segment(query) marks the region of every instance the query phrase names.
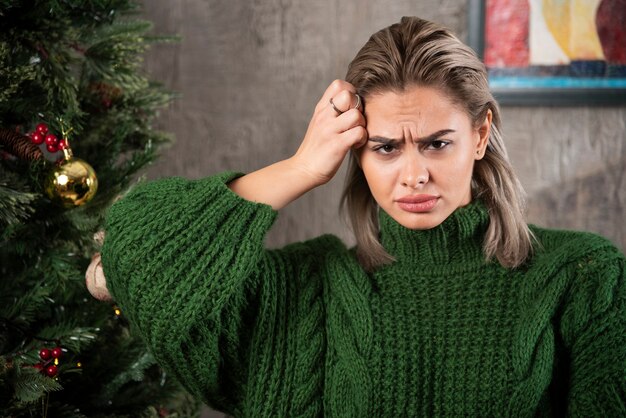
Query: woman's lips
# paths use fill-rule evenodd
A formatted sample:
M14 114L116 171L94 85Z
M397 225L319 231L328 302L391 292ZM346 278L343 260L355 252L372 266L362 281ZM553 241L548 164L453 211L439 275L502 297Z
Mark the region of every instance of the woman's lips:
M438 196L430 195L417 195L415 196L406 196L396 200L400 208L406 211L414 213L419 213L428 212L432 210L436 205L438 201Z

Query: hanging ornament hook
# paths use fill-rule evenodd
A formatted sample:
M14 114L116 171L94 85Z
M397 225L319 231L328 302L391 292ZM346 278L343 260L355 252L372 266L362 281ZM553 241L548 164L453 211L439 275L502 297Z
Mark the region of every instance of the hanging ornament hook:
M69 140L69 135L73 132L73 128L66 125L62 117L57 117L61 130L62 138L64 142L65 140L65 145L62 149L64 156L65 160L69 160L73 155L70 145Z

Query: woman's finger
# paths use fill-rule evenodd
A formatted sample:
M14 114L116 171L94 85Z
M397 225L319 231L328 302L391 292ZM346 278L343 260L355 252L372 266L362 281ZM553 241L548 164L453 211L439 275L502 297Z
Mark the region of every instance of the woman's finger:
M336 118L336 123L337 129L339 133L344 132L348 130L357 126L365 127L366 123L365 116L361 112L354 108L353 108L343 113Z
M358 99L356 99L356 94L350 91L346 90L342 90L335 95L329 100L330 106L336 113L337 116L342 114L355 107Z
M355 87L351 84L343 80L337 79L332 82L326 90L322 96L316 107L317 110L320 110L330 106L330 99L334 97L341 92L345 90L352 93L356 93Z
M365 127L359 125L352 128L340 134L340 138L345 144L348 148L353 148L355 149L361 147L367 140L368 135Z

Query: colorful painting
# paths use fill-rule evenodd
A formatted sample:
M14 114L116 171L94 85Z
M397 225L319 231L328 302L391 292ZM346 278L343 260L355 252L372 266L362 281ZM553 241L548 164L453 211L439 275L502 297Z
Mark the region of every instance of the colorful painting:
M481 7L481 22L470 21L470 30L479 28L482 39L478 46L489 72L491 87L496 95L505 96L505 101L522 104L526 101L547 104L588 104L626 103L626 0L470 0L470 7Z

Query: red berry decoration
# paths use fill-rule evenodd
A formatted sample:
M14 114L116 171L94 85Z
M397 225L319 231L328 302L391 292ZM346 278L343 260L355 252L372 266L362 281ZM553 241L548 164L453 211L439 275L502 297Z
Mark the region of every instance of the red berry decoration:
M52 355L52 351L46 348L42 348L39 353L39 357L43 360L45 361L50 359Z
M53 134L47 134L45 137L45 141L46 145L53 145L56 147L58 143L58 138Z
M36 144L37 145L42 144L44 141L44 135L41 134L37 132L34 132L30 135L32 143Z
M66 149L68 145L66 139L60 139L58 143L58 149L61 150Z
M58 371L58 367L56 365L52 364L45 369L45 372L48 377L55 377Z
M39 123L36 127L35 131L40 134L45 136L48 132L49 130L48 126L44 123Z
M51 354L53 358L57 359L61 357L62 355L62 348L60 347L56 347L52 350Z
M47 144L46 146L47 150L51 153L56 153L58 150L58 148L56 144Z

